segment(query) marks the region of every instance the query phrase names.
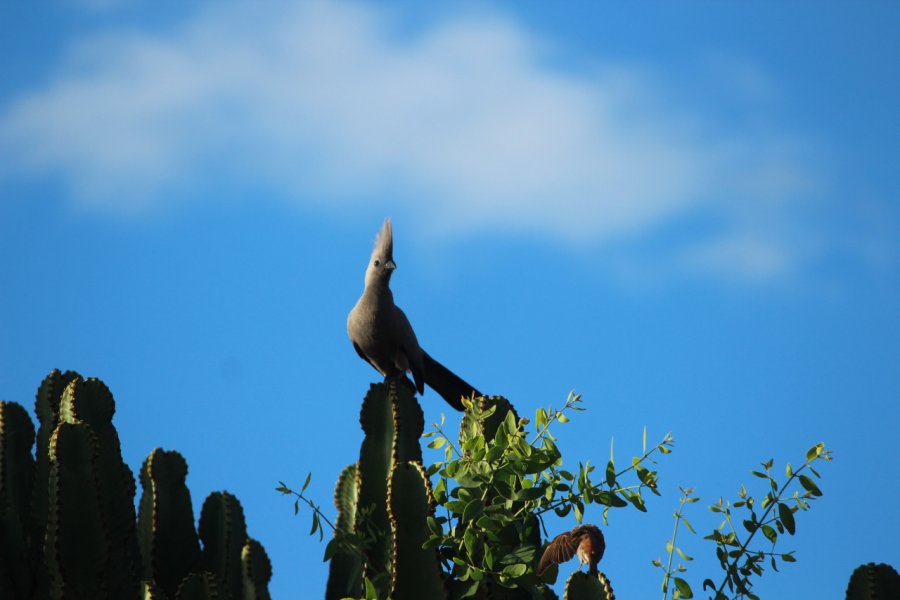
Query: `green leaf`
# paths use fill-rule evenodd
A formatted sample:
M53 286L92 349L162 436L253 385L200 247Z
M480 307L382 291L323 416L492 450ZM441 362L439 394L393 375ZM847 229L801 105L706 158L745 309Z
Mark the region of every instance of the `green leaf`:
M629 500L636 508L642 512L647 512L642 496L638 493L632 493L629 498Z
M689 584L683 579L674 576L673 580L677 590L677 598L683 598L688 599L693 598L693 593Z
M504 421L504 427L507 434L511 436L515 435L518 430L518 425L512 410L509 410L506 414Z
M463 537L463 541L467 554L471 557L473 556L474 546L475 548L476 537L471 527L466 529Z
M569 418L564 414L562 412L558 412L560 413L557 413L557 419L559 423L564 424L569 422Z
M311 480L311 472L309 472L305 481L301 489L301 494L306 490Z
M323 561L327 562L329 560L337 553L340 548L339 542L338 538L332 538L327 544L325 549Z
M789 506L783 503L779 503L778 506L780 520L783 524L786 530L792 535L795 533L795 523L793 514Z
M378 598L377 590L375 586L367 576L365 579L365 588L366 600L377 600Z
M767 525L763 525L762 528L763 533L768 540L774 544L777 539L777 533L771 526Z
M611 488L615 486L616 480L616 475L615 468L613 460L610 460L607 465L605 475L607 483Z
M682 559L688 561L692 561L693 559L692 557L686 554L681 550L677 547L675 547L675 550Z
M791 477L793 476L793 471L792 467L790 463L786 463L786 476L790 478Z
M696 532L689 521L685 517L681 517L681 520L685 525L692 533L696 534Z
M433 449L440 449L447 442L446 438L442 437L437 437L426 445L427 447Z
M806 454L806 458L807 462L810 462L816 458L821 454L824 447L824 443L819 443L808 450Z
M517 547L513 552L506 554L500 562L503 564L508 564L523 563L527 564L533 561L535 554L535 547L528 545Z
M814 496L819 497L823 495L821 491L815 483L811 478L805 475L800 475L799 480L802 486Z
M470 521L480 516L484 508L483 502L479 499L474 499L467 504L463 510L462 519L464 521Z
M544 495L544 490L538 487L533 487L531 488L523 489L519 491L516 495L516 500L527 501L531 501L540 498Z
M476 525L481 529L488 532L493 532L498 531L502 528L502 523L498 520L487 515L483 515L476 521Z
M502 574L512 578L520 577L526 573L528 567L524 564L514 564L508 566L503 569Z
M792 563L796 562L796 558L790 553L785 553L787 554L782 554L781 557L782 561Z

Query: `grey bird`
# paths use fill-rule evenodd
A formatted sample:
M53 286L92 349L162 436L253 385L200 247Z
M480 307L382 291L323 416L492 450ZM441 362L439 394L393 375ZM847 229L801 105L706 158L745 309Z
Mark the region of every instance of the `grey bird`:
M456 410L463 411L461 398L483 395L473 387L431 357L420 346L414 331L403 311L395 303L389 286L391 276L396 267L393 257L392 225L390 219L386 219L376 239L365 276L365 288L362 295L349 314L347 326L349 337L358 355L386 377L402 376L410 372L420 395L424 393L424 384L428 385Z

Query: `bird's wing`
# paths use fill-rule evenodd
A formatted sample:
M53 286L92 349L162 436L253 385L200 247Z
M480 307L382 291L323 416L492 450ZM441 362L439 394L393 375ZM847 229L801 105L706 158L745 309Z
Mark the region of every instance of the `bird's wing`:
M415 333L404 312L394 304L394 312L392 322L392 332L397 343L399 351L404 355L405 365L412 374L417 389L420 395L424 393L425 377L422 356L423 352L419 346ZM398 368L402 367L398 364Z
M579 542L579 538L570 532L566 532L559 535L552 540L545 550L542 556L536 574L541 575L552 564L558 564L570 560L575 554L577 550Z
M364 360L369 363L372 367L376 369L376 371L380 371L376 365L368 358L357 343L352 342L353 347L357 354Z

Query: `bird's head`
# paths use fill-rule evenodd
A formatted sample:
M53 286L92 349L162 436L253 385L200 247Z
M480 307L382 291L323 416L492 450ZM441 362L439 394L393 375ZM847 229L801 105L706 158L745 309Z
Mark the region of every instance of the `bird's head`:
M366 273L366 285L375 284L388 285L392 273L396 267L392 255L393 246L392 239L392 226L390 218L386 218L384 223L376 238L374 246Z

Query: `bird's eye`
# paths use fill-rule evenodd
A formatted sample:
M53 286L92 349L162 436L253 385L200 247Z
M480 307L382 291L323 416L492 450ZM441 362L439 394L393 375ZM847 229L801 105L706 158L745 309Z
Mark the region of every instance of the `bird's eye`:
M374 262L374 266L376 267L380 266L380 260L376 259Z

